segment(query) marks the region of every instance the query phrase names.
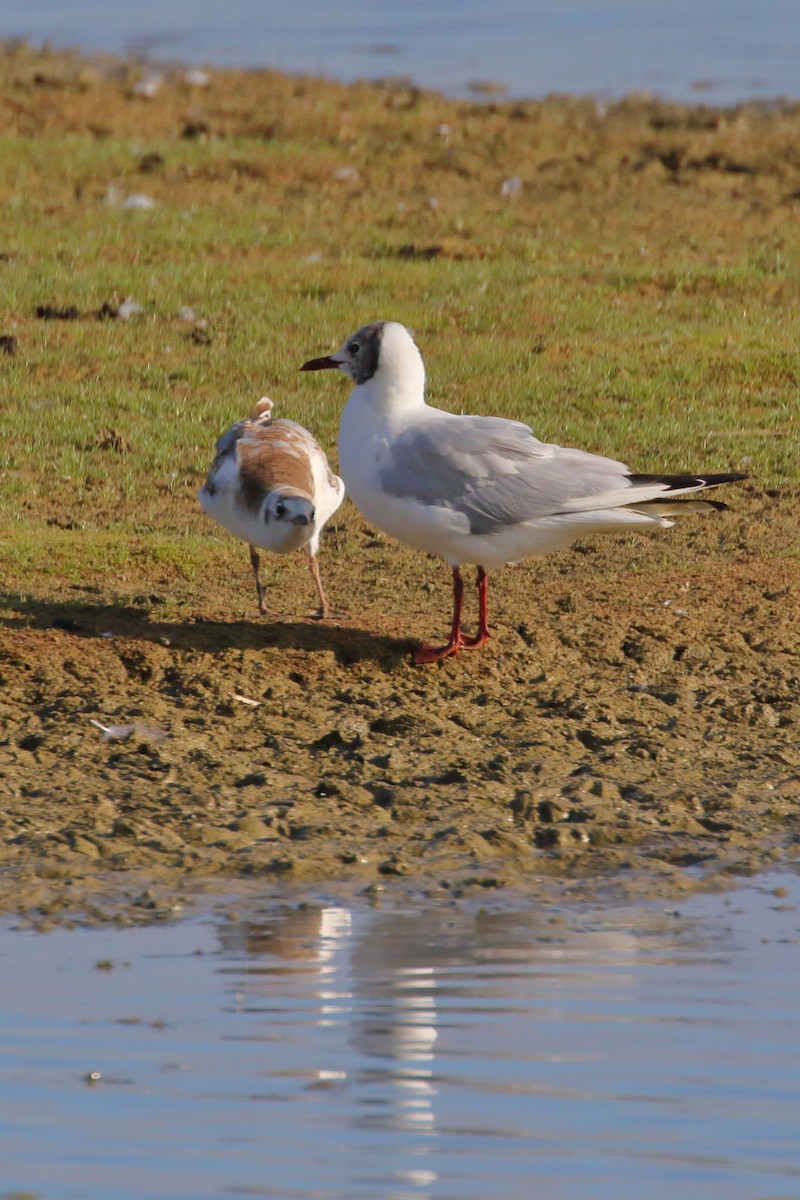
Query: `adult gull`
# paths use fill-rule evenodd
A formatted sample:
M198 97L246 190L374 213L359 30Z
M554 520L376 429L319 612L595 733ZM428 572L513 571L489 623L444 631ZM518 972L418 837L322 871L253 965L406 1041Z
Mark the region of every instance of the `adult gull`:
M485 643L489 639L487 569L566 548L579 537L599 532L672 526L672 517L726 506L717 502L674 499L743 478L742 474L654 475L632 473L623 463L585 451L541 442L523 422L490 416L453 414L428 405L424 396L425 372L422 357L408 329L393 320L369 323L350 336L336 353L307 361L301 370L339 369L356 384L342 413L339 438L339 468L350 496L367 520L407 545L446 558L452 570L454 601L450 636L445 646L420 646L413 655L417 663L431 663ZM460 629L464 587L460 567L466 563L476 565L479 617L477 636L467 638Z

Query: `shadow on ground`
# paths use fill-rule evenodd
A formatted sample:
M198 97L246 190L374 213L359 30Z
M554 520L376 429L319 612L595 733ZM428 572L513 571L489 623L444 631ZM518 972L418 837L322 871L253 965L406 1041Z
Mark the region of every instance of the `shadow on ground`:
M310 652L331 651L343 666L369 659L389 669L408 658L413 645L410 640L374 633L341 619L319 620L312 617L265 618L248 621L212 619L200 614L190 614L182 621L159 621L146 606L109 604L40 601L18 595L5 594L1 605L10 615L0 615L0 626L11 630L17 628L55 629L80 637L133 637L177 649L211 653L233 649L257 651L266 647Z

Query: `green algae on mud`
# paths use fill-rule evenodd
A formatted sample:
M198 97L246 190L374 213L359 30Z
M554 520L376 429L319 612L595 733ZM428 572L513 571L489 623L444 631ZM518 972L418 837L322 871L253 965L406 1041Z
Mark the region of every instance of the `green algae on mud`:
M520 105L464 105L414 90L338 85L265 73L218 72L203 95L170 81L152 102L131 92L135 66L15 49L0 58L0 108L6 121L0 184L5 210L0 321L16 352L1 355L6 435L0 457L3 616L0 620L0 906L56 911L153 880L165 896L211 880L418 886L432 892L543 887L542 880L612 878L658 891L691 886L692 871L749 870L795 847L799 784L797 582L797 291L800 109L747 106L726 112L630 100L606 109L570 97ZM400 317L419 331L435 404L532 420L538 435L628 460L637 470L747 469L751 482L725 491L730 510L648 537L608 537L492 575L493 642L482 652L427 670L409 664L408 645L445 631L449 601L446 569L370 530L348 504L325 533L320 560L332 602L352 619L320 624L305 619L312 600L302 557L272 564L274 619L257 618L243 549L211 528L194 503L216 436L263 392L332 447L343 391L300 376L299 364L374 316ZM146 192L158 202L151 211L121 211L116 198ZM146 311L125 321L103 313L130 294ZM128 739L105 741L94 722L137 727ZM509 199L500 186L512 174L524 181Z

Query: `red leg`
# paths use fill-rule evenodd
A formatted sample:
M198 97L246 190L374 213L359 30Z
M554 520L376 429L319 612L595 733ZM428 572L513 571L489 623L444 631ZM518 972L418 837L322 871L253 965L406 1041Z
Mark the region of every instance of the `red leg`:
M461 635L461 618L464 588L462 574L457 566L452 568L453 580L453 614L450 637L448 643L444 646L439 647L431 646L420 646L414 651L413 658L415 663L420 665L429 664L458 653L459 648L464 644Z
M476 578L476 584L478 592L479 608L479 621L477 637L471 638L462 638L462 645L466 648L476 648L485 644L490 638L488 626L488 575L484 568L478 564Z

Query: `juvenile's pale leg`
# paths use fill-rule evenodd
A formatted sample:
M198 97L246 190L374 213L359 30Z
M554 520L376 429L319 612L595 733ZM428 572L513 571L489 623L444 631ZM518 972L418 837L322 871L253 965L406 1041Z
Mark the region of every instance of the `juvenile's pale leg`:
M317 557L313 554L309 554L309 568L318 593L320 604L318 609L314 616L319 619L323 619L331 615L321 580Z
M263 588L260 577L260 557L257 550L253 545L249 545L250 559L254 577L257 593L259 614L263 616L267 615L267 610L264 605L263 598Z
M350 620L350 613L330 609L322 585L317 556L309 553L309 568L319 595L320 605L317 611L309 615L316 619L324 619L329 618L339 620Z

